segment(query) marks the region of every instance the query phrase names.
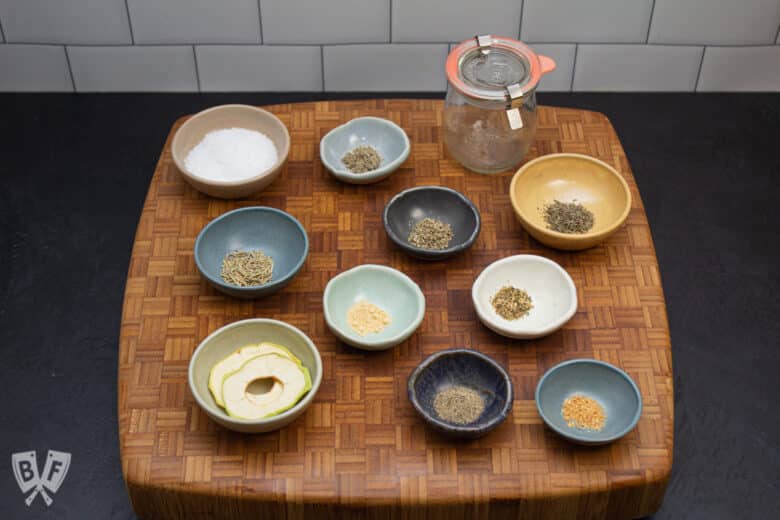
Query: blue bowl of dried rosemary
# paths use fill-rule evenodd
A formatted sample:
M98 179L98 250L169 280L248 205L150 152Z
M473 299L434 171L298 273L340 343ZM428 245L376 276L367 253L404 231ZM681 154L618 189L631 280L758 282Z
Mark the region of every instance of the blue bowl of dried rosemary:
M230 296L247 299L265 297L278 291L288 284L302 267L308 254L309 242L306 232L300 222L291 215L276 208L257 206L237 209L221 215L205 226L198 236L194 248L194 258L199 271L214 288Z

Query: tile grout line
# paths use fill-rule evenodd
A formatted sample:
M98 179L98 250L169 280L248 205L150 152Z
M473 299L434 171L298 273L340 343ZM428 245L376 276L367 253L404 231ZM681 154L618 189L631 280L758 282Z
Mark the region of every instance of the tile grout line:
M194 63L198 92L202 92L201 82L198 64L197 55L195 47L195 45L191 45L192 50Z
M393 25L392 21L393 13L393 0L389 0L389 32L388 43L393 43L393 36L392 31Z
M321 91L325 93L325 77L324 54L324 45L320 45L321 70Z
M70 76L70 78L74 94L77 91L74 76L70 59L67 45L63 45L63 47Z
M523 0L521 7L519 23L518 32L518 39L522 41L522 24L524 15L524 11L528 0Z
M745 48L776 47L775 43L714 45L706 44L669 43L669 44L633 42L576 42L554 41L527 42L528 45L575 45L610 46L608 45L635 47L694 47ZM263 44L251 43L199 42L193 45L202 46L225 47L317 47L323 45L328 47L351 46L373 46L388 45L387 42L345 42L320 44L316 43L267 43ZM194 44L188 43L144 43L128 44L106 43L79 43L77 44L65 44L74 47L120 48L139 47L187 47ZM455 44L459 42L439 41L430 41L426 42L393 42L393 46L436 45L447 45ZM41 42L7 42L3 45L16 46L22 46L26 45L60 47L63 43Z
M573 92L573 88L575 77L577 62L578 56L578 52L579 44L575 44L575 49L573 61L572 72L572 77L571 79L569 92Z
M654 16L654 11L656 4L656 0L653 0L653 2L651 8L650 18L649 19L647 32L645 42L645 44L649 44L649 39L653 20Z
M135 41L133 28L130 14L128 0L124 0L128 22L131 38L131 44L135 45Z
M262 12L261 4L261 0L257 0L258 14L258 19L260 35L260 43L262 46L264 40L263 29L262 17L261 10Z
M693 90L693 92L698 92L699 83L704 61L705 53L706 55L707 46L704 46L702 50L702 54L697 74Z

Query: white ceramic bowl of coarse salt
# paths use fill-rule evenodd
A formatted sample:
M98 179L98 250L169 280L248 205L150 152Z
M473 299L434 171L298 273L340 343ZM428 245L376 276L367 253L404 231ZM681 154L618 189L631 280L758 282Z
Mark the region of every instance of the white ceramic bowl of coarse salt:
M279 118L265 110L247 105L222 105L199 112L182 124L175 134L171 145L173 160L186 181L196 189L208 195L220 198L243 198L261 190L273 182L280 173L289 153L290 137L287 128Z

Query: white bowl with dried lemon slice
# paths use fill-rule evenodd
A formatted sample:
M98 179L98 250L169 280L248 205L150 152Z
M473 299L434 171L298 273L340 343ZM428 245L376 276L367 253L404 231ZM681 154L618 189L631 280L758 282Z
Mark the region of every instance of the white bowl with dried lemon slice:
M485 268L472 285L472 300L479 318L485 326L506 337L522 339L532 339L550 334L565 324L577 311L577 291L571 276L557 263L544 257L533 255L514 255L494 262Z
M198 404L213 420L232 430L249 433L260 433L278 429L290 423L303 413L314 398L322 380L322 362L316 346L303 332L284 322L268 319L250 319L232 323L217 330L202 341L191 358L188 375L190 389Z

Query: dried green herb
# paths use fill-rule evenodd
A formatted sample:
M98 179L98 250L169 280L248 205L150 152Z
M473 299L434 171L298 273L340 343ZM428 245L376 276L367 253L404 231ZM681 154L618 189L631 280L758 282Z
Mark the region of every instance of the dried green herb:
M261 250L254 250L250 251L234 251L225 256L222 263L221 274L222 279L227 283L241 287L245 287L263 285L269 282L272 277L274 265L272 257L265 255Z
M566 203L555 200L550 204L546 204L543 209L545 222L548 228L554 231L569 234L580 234L585 233L593 227L594 223L594 216L592 212L576 201Z
M515 320L527 315L533 307L531 298L526 291L510 286L503 286L491 299L491 304L498 315L507 320Z
M370 146L366 145L361 145L346 153L341 160L344 165L353 173L365 173L376 169L380 166L381 158L377 150Z
M409 243L417 247L434 250L441 250L447 248L454 235L451 225L434 218L424 218L414 224L407 239Z
M451 386L437 393L434 399L434 408L438 416L445 421L457 424L468 424L477 420L484 410L485 406L484 401L478 392L470 388L462 386Z

